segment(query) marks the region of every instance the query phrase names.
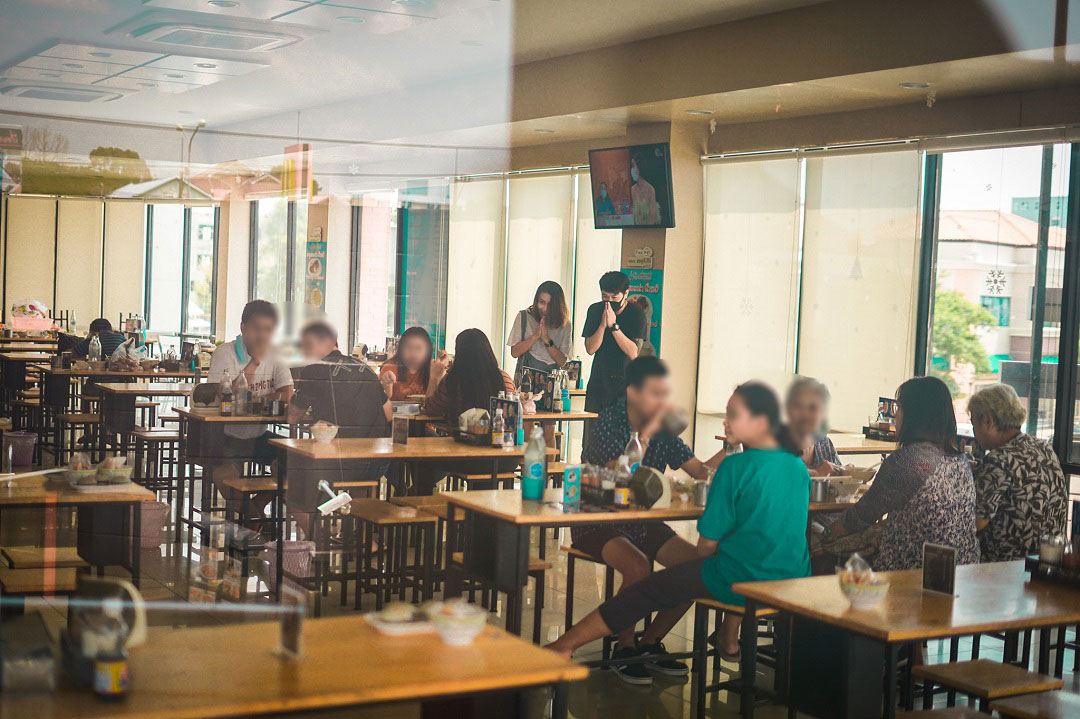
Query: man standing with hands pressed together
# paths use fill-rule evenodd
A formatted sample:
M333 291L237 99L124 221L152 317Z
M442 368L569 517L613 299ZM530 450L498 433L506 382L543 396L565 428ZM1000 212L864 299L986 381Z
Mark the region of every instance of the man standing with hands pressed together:
M637 357L646 333L644 312L635 304L627 302L629 279L626 274L619 271L612 271L604 274L600 279L601 301L593 304L588 308L583 333L587 352L594 357L586 392L585 411L600 412L623 394L626 364Z

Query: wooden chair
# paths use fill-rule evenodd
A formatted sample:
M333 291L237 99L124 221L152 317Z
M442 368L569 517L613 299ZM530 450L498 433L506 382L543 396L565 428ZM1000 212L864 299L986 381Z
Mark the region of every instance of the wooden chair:
M575 565L578 560L594 563L604 566L605 570L604 593L603 601L607 601L613 596L615 571L613 567L607 565L601 560L571 546L563 545L559 549L567 555L566 600L565 615L565 630L573 625L573 608L575 577ZM605 661L610 658L613 638L609 636L603 639L602 650L602 657Z
M1080 716L1080 695L1058 691L1028 695L991 702L989 708L1007 719L1074 719Z
M75 453L79 451L78 439L86 437L90 440L85 443L84 448L93 460L98 450L98 434L101 428L101 419L97 413L62 413L56 416L57 450L57 463L61 465L66 464Z
M546 572L552 568L553 564L539 558L530 558L528 566L528 576L534 579L533 642L539 645L542 620L543 598L544 593ZM507 602L506 607L507 613L520 611L517 603L522 600L519 592L513 594L507 593ZM449 560L459 567L463 564L464 556L462 552L454 552ZM497 590L480 584L479 589L483 592L490 592L493 597ZM490 608L494 609L495 604L492 600Z
M174 492L178 490L179 474L179 434L176 430L160 429L134 429L131 434L134 444L134 466L133 481L153 491L166 491L166 501L171 504Z
M979 699L980 710L985 710L989 701L1058 689L1063 686L1063 680L1033 672L1008 664L982 659L975 659L970 661L917 666L912 668L912 677L923 680L923 709L930 709L933 699L933 688L935 684L947 687Z
M350 517L354 523L355 589L354 608L360 610L364 592L374 593L377 610L396 593L403 601L407 590L411 590L412 602L430 599L433 595L433 576L435 560L435 534L437 518L434 514L376 499L353 499L350 508ZM408 530L414 530L417 538L417 548L411 564L408 559ZM345 570L348 559L346 555L343 559L342 584L342 604L346 597L349 577ZM377 543L377 551L372 551L372 543Z

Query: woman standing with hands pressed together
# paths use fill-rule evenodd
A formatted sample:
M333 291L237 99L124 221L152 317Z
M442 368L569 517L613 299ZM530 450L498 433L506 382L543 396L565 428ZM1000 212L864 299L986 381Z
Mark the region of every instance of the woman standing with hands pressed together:
M565 364L570 354L572 328L569 322L569 312L562 287L555 281L545 281L537 287L532 305L518 313L507 340L512 356L518 360L518 371L524 366L550 372Z

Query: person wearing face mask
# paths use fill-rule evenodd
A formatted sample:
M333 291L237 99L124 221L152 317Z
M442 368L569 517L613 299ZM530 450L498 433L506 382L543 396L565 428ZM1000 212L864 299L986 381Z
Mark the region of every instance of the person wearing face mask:
M606 182L600 182L600 192L599 197L596 201L595 211L598 216L603 215L615 215L615 207L608 193L608 187Z
M586 351L594 357L586 392L585 411L598 412L604 409L620 396L623 389L626 365L637 357L646 333L644 314L638 305L627 302L629 279L626 274L619 271L610 271L600 278L601 301L594 303L588 308L583 330Z
M635 225L644 226L658 225L660 221L659 207L656 200L656 192L654 187L642 176L639 164L641 154L635 154L631 160L631 179L633 183L631 187L632 209Z

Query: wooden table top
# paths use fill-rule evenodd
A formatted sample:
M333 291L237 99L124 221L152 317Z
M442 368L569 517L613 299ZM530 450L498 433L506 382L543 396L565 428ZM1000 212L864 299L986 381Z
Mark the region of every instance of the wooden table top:
M543 501L524 500L518 489L441 492L439 496L447 498L449 503L473 511L489 515L510 523L530 525L565 525L581 523L638 521L673 521L698 519L705 508L673 500L670 507L662 508L598 509L594 511L579 511L567 512L563 510L561 489L546 489Z
M318 711L383 702L412 701L586 679L589 670L490 625L467 647L450 647L435 633L397 637L380 635L361 615L304 621L302 645L304 654L299 660L283 660L276 656L280 626L275 622L178 629L151 627L147 644L131 650L131 687L125 701L113 703L97 701L89 690L62 689L52 692L3 692L0 696L0 716L81 719L203 719Z
M597 417L597 413L581 411L572 411L568 412L537 412L533 414L527 414L522 416L523 421L583 421L589 419L593 419ZM446 417L431 415L422 413L415 415L401 415L409 417L410 421L427 422L446 422Z
M40 475L0 483L0 507L28 505L56 504L60 505L141 502L157 501L155 493L133 484L125 486L121 490L105 492L81 492L73 490L62 480L50 479L50 475Z
M39 352L23 351L18 352L6 352L0 353L0 359L8 361L21 361L32 362L47 359L50 353L43 351Z
M370 523L382 525L402 524L407 523L414 524L434 522L436 518L432 514L421 511L416 507L395 504L377 499L353 499L350 504L350 514Z
M120 395L153 396L188 396L197 385L193 383L165 382L130 382L128 383L100 383L96 385L102 392Z
M420 460L496 459L500 458L519 459L524 455L525 445L506 448L471 445L458 442L449 437L410 437L407 444L394 444L390 437L378 438L359 438L335 439L328 443L320 443L313 439L271 439L270 443L292 453L318 460L363 460L394 459L407 461ZM548 454L553 455L555 450L549 447Z
M898 448L897 443L880 440L870 439L860 434L829 434L828 436L833 442L839 455L863 455L886 454L893 452ZM726 437L722 435L715 435L715 439L726 442Z
M843 511L853 506L857 502L851 501L843 502L811 502L809 506L809 512L811 513L824 511L829 512Z
M569 392L570 396L574 397L579 396L584 397L586 394L586 389L570 389Z
M123 377L146 378L191 378L196 375L189 370L185 370L173 372L168 372L161 370L119 370L67 369L60 369L46 368L47 372L53 375L75 377Z
M1023 560L962 566L957 568L955 597L923 592L920 570L878 573L891 582L887 595L877 608L870 610L853 610L843 594L836 576L821 576L781 581L738 583L732 586L733 591L763 604L883 641L896 642L966 635L985 632L1076 623L1080 620L1080 590L1047 582L1029 581Z
M219 409L213 408L209 409L201 408L183 408L179 407L174 409L176 413L182 415L191 420L209 423L236 424L286 424L288 419L284 416L238 415L222 416Z

